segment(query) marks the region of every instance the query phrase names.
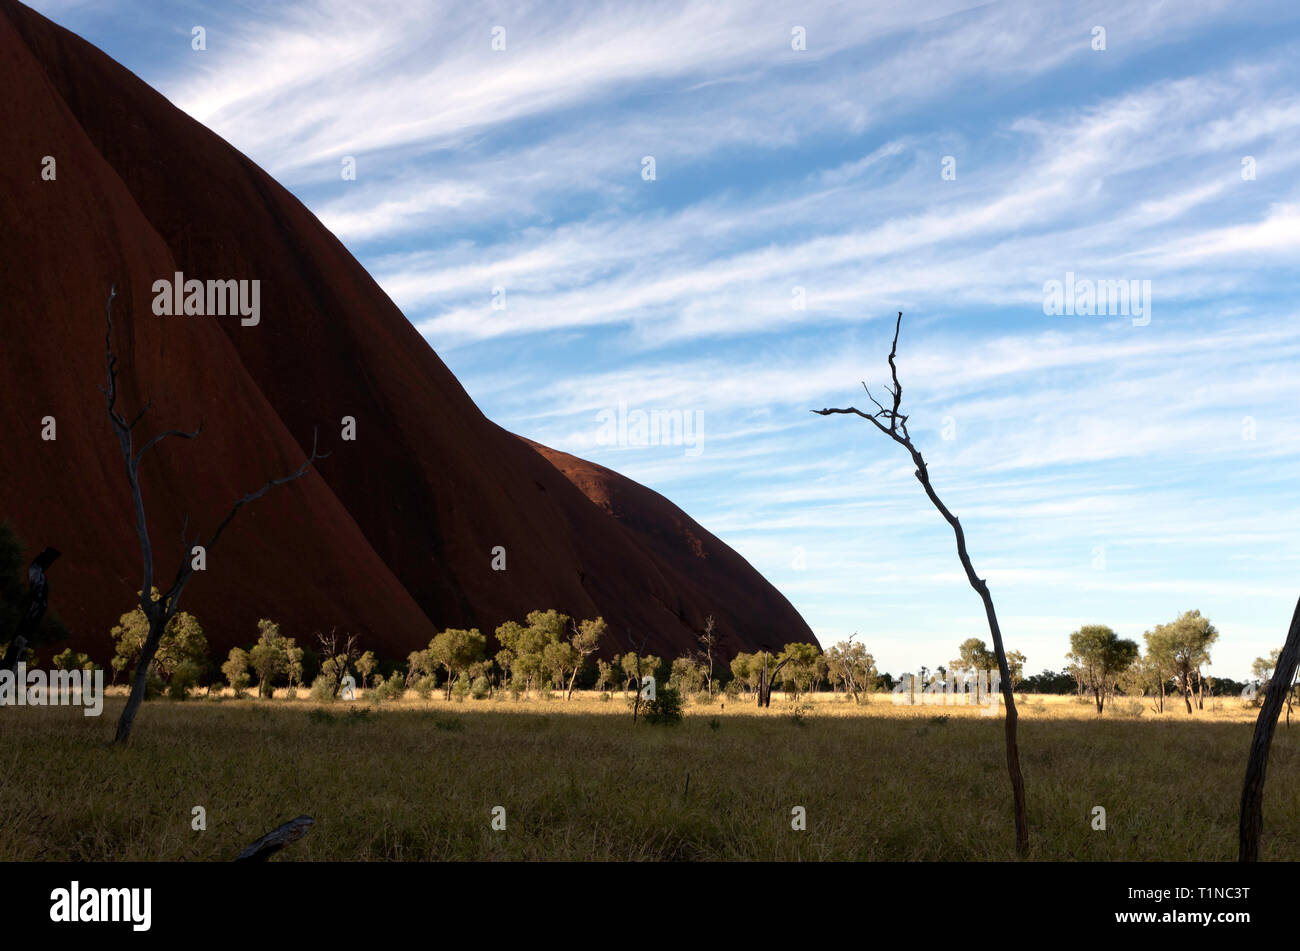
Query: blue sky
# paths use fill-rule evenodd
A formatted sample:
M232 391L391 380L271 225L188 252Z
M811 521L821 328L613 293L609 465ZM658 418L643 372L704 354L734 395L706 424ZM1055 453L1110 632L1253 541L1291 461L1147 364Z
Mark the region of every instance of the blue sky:
M1008 646L1025 652L1030 671L1063 666L1070 631L1105 622L1128 638L1196 607L1220 627L1212 674L1244 678L1251 659L1281 644L1300 586L1300 400L1297 254L1300 250L1300 9L1291 3L1185 2L782 4L324 3L35 3L37 9L96 44L259 163L301 198L367 267L491 417L513 431L610 466L663 493L741 553L792 600L825 645L858 631L885 670L946 663L966 636L988 637L980 603L962 577L950 530L924 498L905 453L858 418L811 416L808 409L865 403L860 381L882 382L896 311L906 312L898 362L911 429L942 497L963 521L977 570L989 580ZM1151 282L1150 317L1047 315L1044 286L1077 279ZM699 419L694 446L610 440L601 421L621 408ZM206 50L192 50L193 27L206 30Z

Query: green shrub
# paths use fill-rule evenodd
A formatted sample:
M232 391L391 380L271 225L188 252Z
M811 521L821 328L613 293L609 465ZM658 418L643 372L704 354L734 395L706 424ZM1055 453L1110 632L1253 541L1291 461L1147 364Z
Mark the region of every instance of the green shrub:
M433 692L436 687L436 678L429 673L418 678L414 684L414 688L419 698L426 701L431 699Z
M478 700L486 699L490 692L490 686L486 676L480 676L474 679L469 689L469 694L473 699Z
M657 689L655 698L647 702L645 706L645 718L646 722L657 725L674 725L681 722L683 705L681 696L677 690L669 685Z
M188 699L190 692L197 683L201 672L199 666L191 661L184 661L177 666L173 673L167 688L167 694L170 699L181 701Z
M457 702L464 702L470 690L469 684L466 677L462 676L456 680L452 687L452 697Z
M404 678L400 671L396 671L385 680L381 675L375 675L375 683L374 692L377 700L381 702L392 702L399 701L403 698L405 691L405 685Z
M327 674L319 674L312 683L310 696L313 701L325 703L332 703L335 698L335 681L333 677Z

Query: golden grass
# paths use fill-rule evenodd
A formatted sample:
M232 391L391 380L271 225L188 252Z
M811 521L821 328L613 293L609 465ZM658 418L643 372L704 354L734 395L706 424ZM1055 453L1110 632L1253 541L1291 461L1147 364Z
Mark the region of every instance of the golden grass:
M884 695L861 707L824 694L810 700L800 721L791 714L796 704L779 696L762 712L751 703L689 704L680 727L634 726L622 696L456 702L408 698L396 704L236 699L149 702L140 712L129 748L107 745L123 700L119 689L98 719L69 708L0 709L0 860L228 860L254 838L301 812L316 818L314 830L282 856L300 860L990 860L1014 858L1009 785L1005 774L1002 720L965 707L896 706ZM1096 711L1072 698L1027 697L1020 700L1022 761L1028 797L1032 860L1234 860L1238 799L1255 712L1233 698L1190 716L1173 706L1163 715ZM1278 730L1267 784L1264 858L1300 859L1299 728ZM807 831L790 829L794 805L807 809ZM507 830L491 830L491 809L505 806ZM207 831L191 830L193 806L206 809ZM1092 808L1106 807L1107 831L1092 830Z

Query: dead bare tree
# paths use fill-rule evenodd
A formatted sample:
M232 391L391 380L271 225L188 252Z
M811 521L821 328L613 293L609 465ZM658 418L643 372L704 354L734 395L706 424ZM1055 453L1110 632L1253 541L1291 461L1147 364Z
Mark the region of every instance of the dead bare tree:
M337 696L348 670L361 656L357 634L346 634L346 640L340 645L337 629L332 628L328 636L318 631L316 637L320 648L321 672L331 678L332 694ZM450 699L450 683L447 690Z
M932 503L954 530L958 555L970 585L982 599L999 668L1002 694L1005 705L1005 740L1007 765L1013 791L1017 852L1024 856L1028 850L1028 835L1023 778L1020 768L1017 741L1017 715L1009 667L994 606L985 580L978 577L968 555L964 533L958 519L941 501L932 485L925 460L912 441L907 428L908 416L900 412L902 393L896 363L898 340L903 312L899 312L889 359L893 388L885 387L892 397L892 408L886 408L873 397L864 381L862 386L878 411L869 414L854 407L812 410L819 415L848 414L860 416L908 451L916 468L914 473Z
M711 614L707 617L704 631L696 637L702 648L698 653L700 659L706 666L706 674L709 696L712 697L712 688L714 665L713 653L717 645L718 639L715 629L715 617Z
M112 307L117 291L113 284L106 305L106 385L99 388L105 394L108 415L122 454L136 517L136 531L140 541L142 558L142 584L140 592L140 605L148 621L148 633L140 652L126 705L118 721L114 743L123 745L128 740L136 714L145 696L148 670L167 626L179 609L180 598L194 571L191 553L201 536L189 541L185 536L188 520L182 530L181 561L171 585L156 602L152 596L155 580L153 551L139 477L139 466L146 452L168 437L196 439L202 431L202 423L196 431L167 430L150 437L137 452L133 444L133 430L150 408L150 400L128 421L117 409L117 360L112 347ZM239 510L264 495L272 487L290 482L306 474L314 463L329 454L318 453L314 434L311 454L297 470L281 478L269 480L260 488L243 496L236 501L203 547L209 555Z
M1300 601L1298 601L1284 645L1279 654L1254 731L1250 748L1241 801L1239 825L1239 862L1255 862L1259 860L1259 849L1262 830L1262 801L1271 744L1282 705L1288 698L1300 658Z

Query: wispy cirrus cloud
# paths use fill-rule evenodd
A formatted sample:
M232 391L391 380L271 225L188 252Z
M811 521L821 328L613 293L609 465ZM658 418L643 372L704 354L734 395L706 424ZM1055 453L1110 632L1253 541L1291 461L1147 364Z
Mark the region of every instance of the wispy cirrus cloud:
M360 258L493 418L516 431L607 464L662 491L746 556L790 597L826 643L860 630L886 670L942 663L983 621L956 573L950 532L920 495L907 460L858 420L816 418L806 410L864 400L859 380L880 380L896 311L906 310L900 365L914 430L994 589L1006 632L1036 668L1061 666L1066 634L1083 622L1109 622L1127 637L1192 606L1211 614L1224 632L1214 668L1235 677L1282 639L1294 594L1300 429L1295 257L1300 237L1300 98L1292 81L1300 15L1285 3L1077 4L918 2L863 5L538 3L513 5L317 1L128 14L116 5L40 5L102 46L288 184ZM1152 319L1045 316L1042 286L1070 272L1082 279L1151 281ZM597 414L620 407L700 413L703 451L607 444ZM207 52L187 50L191 20L209 30ZM356 181L339 175L344 157L356 159ZM496 26L505 28L505 50L491 48Z

